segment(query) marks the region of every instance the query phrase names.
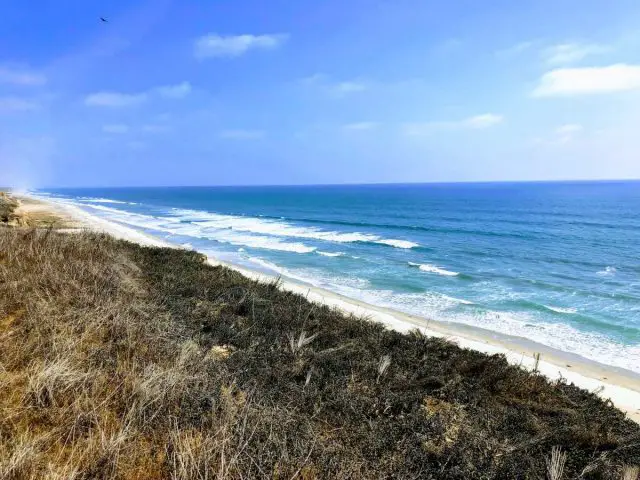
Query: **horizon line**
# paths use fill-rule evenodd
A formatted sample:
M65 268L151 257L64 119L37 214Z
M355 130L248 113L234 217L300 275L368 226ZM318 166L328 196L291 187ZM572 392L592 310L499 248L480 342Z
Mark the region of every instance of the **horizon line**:
M46 186L27 188L27 190L65 189L102 188L245 188L268 187L328 187L351 186L389 186L448 185L477 185L500 184L547 184L570 183L619 183L630 182L628 183L640 182L640 178L617 178L613 179L563 179L541 180L482 180L460 181L406 182L365 182L343 183L315 183L267 184L232 184L188 185L184 184L180 185L117 185L113 186L97 185L71 186ZM14 189L20 187L13 187L7 186L6 189Z

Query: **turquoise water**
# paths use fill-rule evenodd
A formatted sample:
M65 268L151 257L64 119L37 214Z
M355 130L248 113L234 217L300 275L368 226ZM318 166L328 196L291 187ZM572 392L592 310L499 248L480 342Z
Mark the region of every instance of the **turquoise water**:
M96 215L251 268L283 275L368 302L439 320L467 324L526 338L605 363L640 372L640 183L636 182L578 183L543 183L264 187L67 189L38 192L76 205Z

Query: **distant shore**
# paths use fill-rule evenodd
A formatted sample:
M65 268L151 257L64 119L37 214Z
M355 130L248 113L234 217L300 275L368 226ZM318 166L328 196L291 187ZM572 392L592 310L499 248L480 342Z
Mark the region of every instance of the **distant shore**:
M304 295L310 300L328 305L358 316L363 316L401 332L418 329L426 335L446 338L462 347L490 354L504 354L509 362L530 370L535 368L550 379L562 378L582 388L595 392L604 399L609 399L632 419L640 424L640 375L627 370L598 363L570 353L558 350L518 337L512 337L479 328L427 319L372 305L283 277L282 288ZM114 237L149 246L181 248L176 245L127 227L90 214L76 206L54 200L26 195L20 195L23 199L48 205L52 214L64 219L66 225L80 226L93 230L108 233ZM254 279L273 280L274 276L209 257L209 263L213 265L224 265Z

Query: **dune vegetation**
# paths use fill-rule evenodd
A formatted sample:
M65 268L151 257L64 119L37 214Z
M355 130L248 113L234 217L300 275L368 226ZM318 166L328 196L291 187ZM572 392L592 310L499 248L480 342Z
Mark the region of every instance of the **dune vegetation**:
M640 427L595 394L508 364L501 355L489 356L416 333L400 334L368 320L349 316L279 288L279 284L255 282L228 268L209 266L201 254L182 250L143 247L94 233L59 233L54 230L0 227L0 479L136 479L311 478L574 479L637 479L640 460Z

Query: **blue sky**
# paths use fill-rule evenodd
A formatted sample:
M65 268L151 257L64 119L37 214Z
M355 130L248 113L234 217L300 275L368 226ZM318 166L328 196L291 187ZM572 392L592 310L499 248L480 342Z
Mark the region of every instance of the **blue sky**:
M640 178L640 2L628 0L606 2L591 0L453 0L449 2L421 0L234 1L112 0L108 2L35 0L3 3L0 18L0 182L23 187L56 186L274 184Z

